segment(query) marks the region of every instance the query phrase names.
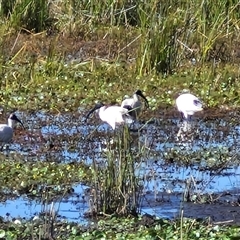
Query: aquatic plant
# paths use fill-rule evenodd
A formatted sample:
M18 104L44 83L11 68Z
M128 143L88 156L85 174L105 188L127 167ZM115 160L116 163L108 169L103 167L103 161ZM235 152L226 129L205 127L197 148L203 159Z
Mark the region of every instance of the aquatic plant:
M1 1L0 50L0 95L1 103L6 110L13 108L36 110L45 110L59 113L63 111L75 111L98 99L110 103L121 102L124 93L142 89L148 96L151 109L156 110L160 107L165 109L174 105L175 94L184 88L190 89L210 107L227 105L233 108L239 106L239 69L238 65L239 11L239 2L235 0L224 0L219 3L202 1L158 1L154 0L146 1L68 1L13 0L9 1ZM103 163L93 157L93 165L89 172L89 166L76 163L61 164L44 162L33 163L29 162L8 161L4 158L0 166L2 173L0 179L2 191L7 194L13 192L38 198L43 191L42 199L49 203L57 196L61 198L74 182L87 181L92 189L91 207L92 213L111 216L110 231L101 221L97 230L84 232L76 226L62 224L58 229L58 237L64 239L77 236L81 239L93 238L130 237L169 238L179 236L179 238L216 237L223 238L226 230L208 224L202 225L195 220L187 221L181 217L181 223L162 221L153 227L144 226L136 234L136 226L126 220L117 234L112 229L113 215L138 215L141 189L136 169L136 163L146 153L140 151L134 152L131 136L126 128L124 131L114 136L113 146L109 138L108 141ZM173 149L165 152L164 158L170 162L176 161L180 164L194 164L204 159L212 161L211 169L215 170L225 166L233 160L227 152L208 150L200 152L206 156L189 153L183 154L181 150ZM22 239L34 233L34 238L48 237L37 230L45 229L47 233L51 232L57 219L50 215L45 225L34 225L10 228L2 226L0 233L1 238L25 234ZM203 201L203 197L194 195L196 186L189 185L185 192L196 198L185 199L197 202ZM228 235L238 235L233 228ZM225 158L230 161L224 163ZM131 224L131 229L126 227ZM129 232L125 233L126 228Z
M113 141L109 139L106 143L106 161L102 164L98 164L96 160L93 161L93 166L92 170L94 178L93 179L92 191L93 191L90 209L92 214L100 214L109 215L113 214L124 215L130 214L137 215L139 210L138 210L141 197L141 189L138 181L136 169L136 159L134 156L132 148L132 140L127 126L124 126L124 128L114 136Z
M118 239L118 238L125 239L239 239L239 227L235 226L226 226L219 224L214 225L208 219L204 220L198 220L186 219L184 218L181 225L179 221L170 221L158 219L147 215L137 219L127 219L111 218L99 221L98 225L93 226L89 228L85 228L75 223L61 222L57 221L52 224L54 230L52 235L45 232L45 226L43 222L39 221L24 221L20 224L13 224L15 223L5 221L1 223L0 232L0 237L7 239L32 239L43 238L47 239L56 238L61 240L68 239L72 240L75 239L83 240L88 239L109 239L113 238Z

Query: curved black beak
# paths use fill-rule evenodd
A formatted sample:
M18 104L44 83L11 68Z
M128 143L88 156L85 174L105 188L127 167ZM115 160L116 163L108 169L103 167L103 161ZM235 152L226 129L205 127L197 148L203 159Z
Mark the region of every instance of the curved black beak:
M87 122L88 119L91 114L95 111L99 109L104 106L102 103L98 103L94 106L95 107L91 109L88 113L85 118L85 122Z
M149 105L147 98L143 95L143 94L141 90L137 90L135 93L140 96L145 100L146 106L148 109Z

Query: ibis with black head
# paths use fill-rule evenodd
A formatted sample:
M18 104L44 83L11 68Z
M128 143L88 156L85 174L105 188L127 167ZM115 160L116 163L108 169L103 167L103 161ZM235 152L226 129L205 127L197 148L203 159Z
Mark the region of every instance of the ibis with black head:
M149 108L149 104L147 99L143 94L141 90L137 90L133 95L132 97L129 97L123 100L121 104L122 107L127 106L129 106L133 109L128 113L135 119L137 119L141 111L142 107L142 103L139 97L143 98L145 102L147 108L148 106Z
M8 123L6 124L0 124L0 142L3 143L7 143L11 142L13 135L13 129L15 125L17 122L21 124L23 128L24 128L23 124L14 113L10 114L10 115L8 119Z

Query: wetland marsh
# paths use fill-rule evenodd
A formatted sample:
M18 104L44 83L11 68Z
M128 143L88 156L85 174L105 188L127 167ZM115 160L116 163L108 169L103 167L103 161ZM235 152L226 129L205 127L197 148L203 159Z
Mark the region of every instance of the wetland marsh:
M0 73L1 79L0 86L1 122L5 122L10 112L15 112L26 127L17 126L14 131L13 142L0 153L0 238L5 239L239 239L239 206L239 141L240 137L239 106L240 99L239 64L239 1L221 1L217 4L201 1L112 1L104 4L100 1L68 1L12 0L1 2L0 40L1 44ZM130 131L125 127L118 127L114 132L107 124L101 123L95 115L85 122L86 113L98 101L113 105L120 104L125 94L130 95L140 88L149 101L149 108L145 108L137 125L142 131ZM195 115L191 121L189 131L179 134L182 124L174 100L183 89L188 89L203 101L205 110Z
M172 220L179 218L182 210L184 217L193 218L209 219L212 223L239 224L239 177L240 171L238 161L239 155L238 144L240 136L238 119L239 115L235 113L228 113L228 118L225 113L208 121L208 116L202 113L197 115L192 121L192 130L189 138L184 141L176 139L181 122L176 114L161 117L154 117L150 123L145 125L140 134L135 132L131 133L133 148L138 157L134 159L135 169L139 184L140 203L138 207L140 215L149 214L162 218ZM91 202L94 201L92 193L95 186L91 184L93 177L91 167L94 162L104 167L109 160L106 152L114 150L116 146L109 144L114 137L114 133L108 125L102 124L94 131L99 122L96 117L92 117L89 124L84 123L85 110L73 115L69 113L56 115L38 112L34 113L21 112L17 113L24 121L26 131L19 127L15 132L14 142L10 146L10 152L3 151L2 156L3 161L1 167L3 187L2 203L0 207L3 219L18 219L26 221L45 214L53 208L59 220L65 220L85 225L95 221L91 214L85 218L85 214L92 210Z

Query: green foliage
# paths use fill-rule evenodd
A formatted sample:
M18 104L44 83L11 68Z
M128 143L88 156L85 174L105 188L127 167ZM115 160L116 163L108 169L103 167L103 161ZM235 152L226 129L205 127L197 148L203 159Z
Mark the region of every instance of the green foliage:
M46 0L22 0L18 1L14 0L9 0L11 1L2 1L1 4L2 14L10 19L10 25L17 29L21 29L23 28L30 31L39 32L46 30L47 27L49 27L48 20L49 16L48 1Z
M239 106L239 73L237 63L238 44L235 40L238 38L239 10L238 2L225 0L218 4L210 2L192 1L107 1L103 2L85 1L54 1L49 4L45 1L23 0L19 1L1 1L2 13L6 19L0 24L1 40L1 52L0 66L1 84L0 97L3 104L9 107L17 106L25 109L40 108L55 110L76 110L80 104L87 104L97 99L108 102L120 101L126 90L132 92L138 88L143 89L148 96L153 110L160 106L169 106L174 104L175 94L184 88L190 89L211 107L230 103L234 106ZM56 19L56 27L62 32L53 36L31 34L27 36L19 33L15 35L8 27L13 25L15 29L26 28L37 32L49 29L47 21L51 19ZM190 63L195 59L196 64ZM67 35L63 40L62 35Z
M12 12L15 4L16 2L16 0L11 0L7 1L1 1L1 14L6 17L10 17L9 16Z
M82 164L74 163L76 164L57 164L54 162L23 162L19 161L3 160L0 165L0 169L2 173L0 179L0 191L7 193L9 193L15 190L24 193L30 193L33 195L38 195L41 187L52 185L56 186L52 190L51 195L59 191L61 192L64 188L60 187L66 185L71 186L72 182L89 181L90 173L87 167Z
M203 239L224 239L228 240L233 239L239 239L239 227L235 226L228 226L213 225L203 221L197 221L189 219L183 219L183 223L182 227L178 221L173 221L173 222L162 220L155 220L154 224L149 227L144 226L141 219L122 219L111 218L99 221L98 227L85 228L73 223L55 222L52 226L53 230L52 233L47 231L47 227L46 223L29 221L21 224L14 224L10 222L2 223L0 229L0 236L5 239L39 239L37 238L48 239L54 237L57 239L76 239L80 240L93 239L139 239L143 240L150 239L148 240L161 239Z
M2 1L1 6L3 16L10 16L10 25L17 29L25 28L31 31L39 32L44 30L55 29L56 25L62 31L75 35L80 34L88 35L90 33L97 32L97 29L107 26L111 31L116 27L123 27L127 31L133 27L139 31L136 37L140 35L138 43L138 54L136 68L137 74L141 75L152 72L171 73L185 62L194 58L203 63L212 59L219 60L226 60L219 54L222 50L221 48L214 52L214 50L217 44L223 44L227 41L231 44L234 38L238 38L239 12L239 5L238 1L223 0L218 5L213 2L191 1L158 1L154 0L148 1L113 1L111 0L102 2L96 1L53 1L49 3L45 0L26 0L16 1L13 0L9 1Z
M111 103L120 102L124 94L133 92L138 88L143 90L148 99L153 110L159 108L159 106L174 106L175 95L183 89L188 89L200 97L207 106L212 107L223 105L229 105L236 108L239 104L239 91L240 85L238 67L229 65L222 67L218 66L213 68L207 66L200 69L197 67L192 67L188 69L179 70L177 74L170 75L164 78L162 76L149 74L149 76L137 77L131 70L127 71L121 65L109 64L104 65L97 63L91 71L92 66L91 62L76 66L71 64L67 65L57 58L55 53L53 58L48 57L48 61L44 61L30 62L24 65L12 62L3 62L0 71L2 78L0 92L0 97L2 105L9 108L30 109L44 109L52 111L75 111L80 106L85 106L95 101L102 101L106 103Z
M131 137L128 128L125 126L120 133L117 134L113 140L106 143L107 147L106 152L106 162L102 165L100 167L94 159L93 166L93 186L95 194L94 193L93 201L95 208L91 209L93 213L116 214L122 215L126 215L130 213L137 214L140 201L140 194L138 190L138 181L137 181L135 165L131 144Z
M219 5L213 2L191 1L160 1L152 0L150 1L108 1L103 4L99 2L82 1L81 3L74 1L69 5L63 5L68 9L69 14L74 16L74 22L71 22L71 30L78 28L75 23L85 23L88 21L92 26L88 26L91 30L93 26L106 25L111 27L124 25L128 27L133 26L138 28L141 35L136 68L139 75L154 71L155 72L170 73L178 67L187 59L195 58L203 62L210 60L210 53L217 43L225 39L231 40L230 36L239 34L234 30L239 22L239 2L224 0ZM191 48L194 44L198 47Z
M213 1L174 0L164 1L151 0L147 1L129 0L84 1L10 0L1 0L0 46L0 96L1 104L6 108L12 108L55 111L75 111L80 107L98 100L108 103L120 102L124 94L131 93L137 89L143 89L148 98L151 107L154 111L160 106L174 107L175 94L184 88L188 88L197 95L210 107L225 105L236 107L240 104L239 91L240 87L238 49L240 11L239 0L224 0L217 3ZM95 159L91 168L77 163L58 164L49 162L22 162L3 158L0 165L1 174L0 178L1 192L6 194L14 191L38 197L40 188L45 187L46 196L50 202L57 194L64 195L65 186L71 186L72 182L92 181L93 201L92 212L110 214L111 218L99 222L96 228L83 229L80 225L57 223L54 227L56 239L239 239L239 228L215 226L207 222L199 222L195 220L168 221L156 220L153 225L147 227L138 219L118 219L111 217L118 214L138 213L140 197L135 161L141 159L141 154L133 151L129 134L126 129L114 137L114 143L107 142L106 161L101 165ZM230 164L227 149L213 149L203 151L195 158L190 154L185 155L176 148L165 153L165 159L178 159L179 163L192 164L204 159L212 169ZM43 233L46 225L28 222L20 226L8 223L0 225L0 238L11 239L38 239L46 237ZM29 34L21 34L23 28ZM203 197L197 200L207 202ZM197 63L191 63L194 58ZM47 188L50 184L55 187Z

